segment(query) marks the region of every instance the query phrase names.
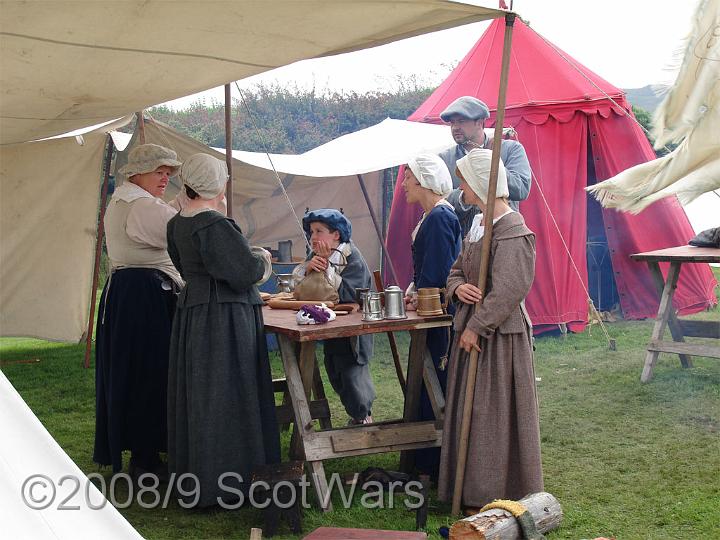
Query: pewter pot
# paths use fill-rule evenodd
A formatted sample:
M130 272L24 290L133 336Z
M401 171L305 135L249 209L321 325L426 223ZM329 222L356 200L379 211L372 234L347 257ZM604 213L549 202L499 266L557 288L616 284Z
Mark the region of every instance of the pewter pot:
M383 309L381 300L383 293L373 292L366 293L363 293L364 297L364 301L362 311L363 313L362 320L367 321L378 321L383 319Z
M385 319L403 319L407 318L404 301L404 292L399 286L390 286L384 290L385 306Z

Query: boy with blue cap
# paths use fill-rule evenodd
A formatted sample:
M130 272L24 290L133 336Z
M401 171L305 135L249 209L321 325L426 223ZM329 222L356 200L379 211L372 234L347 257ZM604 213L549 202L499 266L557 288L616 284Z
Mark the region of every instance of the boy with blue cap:
M328 282L336 289L341 303L355 303L355 289L371 287L371 275L365 260L351 239L352 224L340 211L333 209L317 209L306 213L303 219L303 228L311 243L312 251L305 263L298 265L293 273L296 284L311 272L324 272ZM372 423L372 404L376 396L368 365L373 352L373 334L367 334L360 336L324 340L325 367L331 384L340 397L352 424Z

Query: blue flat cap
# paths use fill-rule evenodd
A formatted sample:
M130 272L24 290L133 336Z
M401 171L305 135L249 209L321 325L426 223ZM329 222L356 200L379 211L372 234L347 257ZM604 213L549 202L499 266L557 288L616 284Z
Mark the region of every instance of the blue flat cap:
M352 229L351 223L340 211L333 209L325 208L323 209L317 209L306 213L302 220L303 228L307 236L310 237L310 224L313 222L319 222L323 223L333 230L337 230L340 234L340 242L346 242L350 241Z
M451 116L456 115L473 120L483 120L489 118L489 110L486 104L477 98L470 96L462 96L451 103L440 115L443 121L448 122Z

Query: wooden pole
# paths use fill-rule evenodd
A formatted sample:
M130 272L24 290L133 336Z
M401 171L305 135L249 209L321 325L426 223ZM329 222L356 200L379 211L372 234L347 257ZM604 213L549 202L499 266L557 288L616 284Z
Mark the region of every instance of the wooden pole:
M91 297L89 319L86 334L86 345L84 361L84 368L89 368L96 306L97 293L97 289L99 278L99 268L101 260L104 231L104 217L108 193L110 168L114 146L112 137L108 135L107 149L105 155L104 172L98 221L96 246L91 293Z
M492 223L494 212L504 117L513 27L516 14L510 13L505 16L506 25L505 30L499 93L497 106L489 182L485 215L486 226L481 251L481 264L478 281L478 288L484 293L487 279L488 267L488 261L492 237ZM472 349L469 356L464 403L455 478L452 506L452 514L460 514L468 447L468 443L471 421L478 361L478 353L477 349ZM477 303L475 309L480 308Z
M140 145L146 143L145 131L144 116L143 111L136 112L137 124L136 128L138 132Z
M227 211L228 217L233 217L233 185L232 156L232 138L231 115L231 88L230 84L225 84L225 137L226 161L228 172L228 181L226 187Z
M381 246L382 251L388 264L388 266L394 284L399 284L393 264L385 245L382 232L370 200L364 180L361 174L356 174L364 197Z
M393 333L389 331L387 333L393 358L396 372L403 394L406 395L406 382L401 365L396 341ZM376 287L379 292L383 290L383 286L382 279L380 275L380 271L374 271L373 275Z

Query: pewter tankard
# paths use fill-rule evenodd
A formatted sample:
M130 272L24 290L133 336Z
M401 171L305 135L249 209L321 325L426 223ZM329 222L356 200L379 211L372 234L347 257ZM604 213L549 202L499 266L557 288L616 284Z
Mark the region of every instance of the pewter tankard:
M379 321L383 319L383 309L381 299L383 293L373 292L369 292L365 294L362 310L363 313L362 318L363 321Z
M385 319L403 319L407 318L404 301L404 292L399 286L390 286L384 290L385 304Z

